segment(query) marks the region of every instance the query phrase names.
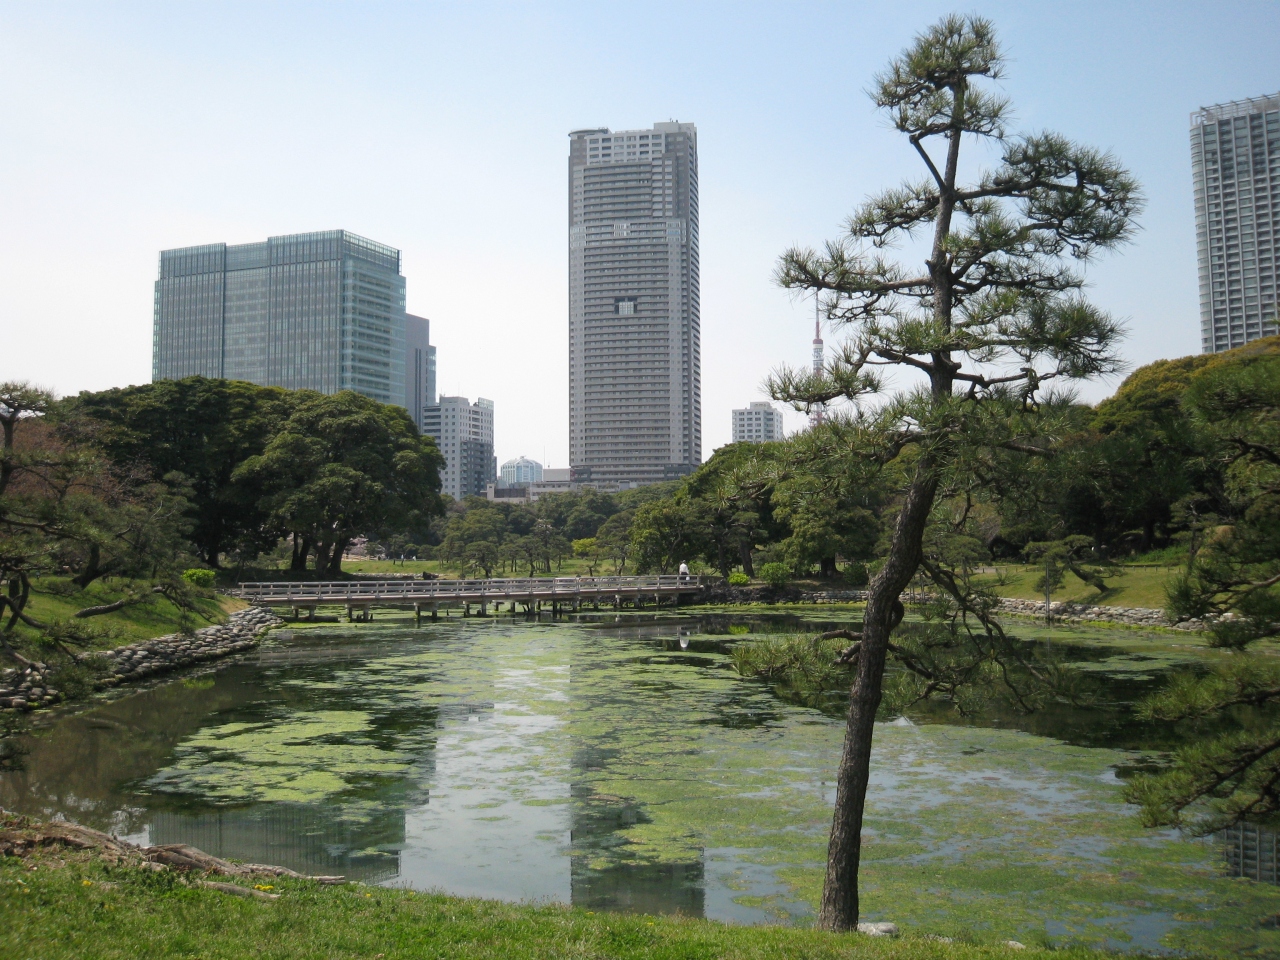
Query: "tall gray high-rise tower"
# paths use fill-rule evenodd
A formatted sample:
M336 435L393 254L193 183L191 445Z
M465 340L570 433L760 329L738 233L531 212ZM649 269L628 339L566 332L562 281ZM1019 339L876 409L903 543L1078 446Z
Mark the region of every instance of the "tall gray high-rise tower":
M269 238L264 242L229 246L223 243L161 251L154 303L153 380L178 379L191 375L244 380L259 384L334 393L347 388L385 403L405 405L405 284L398 250L341 230Z
M1277 269L1280 261L1280 136L1280 94L1203 108L1190 116L1203 353L1228 350L1255 339L1277 334Z
M669 122L644 130L587 129L571 132L569 167L569 352L570 462L574 481L656 482L690 473L701 461L699 250L697 134L695 124Z

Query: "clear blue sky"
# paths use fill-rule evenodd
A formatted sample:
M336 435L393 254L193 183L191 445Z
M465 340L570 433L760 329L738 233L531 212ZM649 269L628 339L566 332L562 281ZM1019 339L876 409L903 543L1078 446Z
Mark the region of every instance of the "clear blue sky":
M776 256L790 244L824 241L863 196L919 172L909 148L873 111L865 93L872 75L918 31L949 11L978 12L996 21L1011 61L1003 89L1014 100L1019 127L1055 130L1116 153L1140 177L1150 202L1137 243L1091 271L1094 299L1130 323L1125 353L1134 365L1200 349L1187 118L1199 106L1280 91L1280 3L921 3L155 4L0 3L0 379L28 378L65 393L149 380L153 281L161 248L342 227L403 249L410 311L431 317L442 391L496 401L498 458L525 454L567 466L566 133L581 126L636 127L667 119L696 122L700 140L704 458L729 439L729 409L760 398L759 382L779 362L807 362L812 313L770 282ZM1088 388L1089 400L1109 394L1114 384Z

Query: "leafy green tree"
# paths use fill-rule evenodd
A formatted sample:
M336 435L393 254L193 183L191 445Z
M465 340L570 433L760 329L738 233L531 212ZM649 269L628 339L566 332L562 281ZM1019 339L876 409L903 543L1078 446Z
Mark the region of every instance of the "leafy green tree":
M1111 157L1049 133L1012 137L1006 131L1007 102L978 83L1003 76L1004 59L991 24L982 18L950 16L926 31L877 78L872 97L904 135L926 170L924 177L871 199L849 221L848 236L817 251L794 248L783 256L778 279L787 289L816 291L830 320L855 332L824 372L780 371L770 382L773 396L802 408L843 398L856 402L879 390L881 364L913 374L922 385L902 390L874 410L861 409L848 423L859 452L870 463L896 463L903 479L884 561L872 582L859 644L818 924L828 930L850 930L857 924L861 830L875 720L899 597L924 560L923 539L945 479L983 449L1043 453L1057 404L1042 402L1041 389L1054 381L1094 377L1117 369L1118 324L1082 299L1083 278L1073 265L1127 240L1140 200L1136 183ZM996 142L1003 152L998 167L967 186L960 182L962 142L967 136ZM881 253L895 241L927 229L933 232L922 269L909 269Z
M772 496L783 449L783 444L756 444L736 443L720 448L685 481L681 495L701 502L706 508L707 525L703 555L726 579L734 565L740 565L749 577L754 575L753 555L757 544L770 542L779 536L779 524L774 514Z
M1077 466L1060 511L1069 531L1090 536L1098 543L1116 547L1125 535L1136 533L1138 550L1150 550L1159 537L1171 534L1177 504L1210 481L1204 470L1201 436L1181 401L1191 378L1214 359L1203 355L1156 362L1133 372L1112 397L1099 404Z
M249 458L236 471L232 479L263 488L272 522L315 545L317 573L330 576L340 573L343 551L356 536L377 536L389 531L417 535L429 528L430 519L441 511L439 470L444 461L431 438L419 436L407 412L349 391L327 396L300 390L290 416L260 454Z
M0 551L0 647L13 658L26 663L12 643L19 622L38 631L44 639L65 650L64 643L83 644L95 639L93 631L75 623L164 595L188 610L191 590L179 576L186 563L183 516L186 504L162 485L122 472L96 449L62 433L48 415L56 407L51 394L24 383L0 384ZM108 573L133 580L118 601L81 607L66 623L41 623L26 610L36 578L70 571L72 584L82 589Z
M598 531L595 539L602 556L614 562L614 575L624 575L627 561L632 554L631 527L636 510L628 509L614 515L602 524Z
M249 458L260 455L290 412L295 395L281 388L263 387L244 382L193 377L85 394L62 401L56 416L75 430L77 438L94 443L120 468L141 467L154 479L167 481L190 503L191 539L199 556L211 567L218 567L222 553L236 546L251 553L272 548L279 539L279 531L271 522L257 478L236 471Z
M464 554L465 566L469 575L480 573L487 579L492 577L494 569L501 560L501 554L500 547L491 541L483 540L470 543L465 547Z
M668 499L653 501L637 509L630 531L631 546L638 573L657 572L663 574L675 573L681 563L703 554L706 549L709 520L707 507L702 501L680 495Z
M598 541L595 537L575 539L572 543L573 555L587 562L588 576L595 577L595 570L601 559L601 549Z
M1280 726L1274 709L1280 702L1280 670L1271 657L1257 652L1257 643L1280 635L1280 355L1272 343L1234 351L1193 378L1184 397L1186 408L1212 444L1211 456L1222 473L1227 501L1209 536L1191 556L1184 574L1169 587L1169 614L1177 619L1206 618L1210 642L1235 654L1207 676L1185 674L1142 705L1141 713L1149 719L1187 723L1194 735L1162 773L1134 778L1128 798L1141 804L1144 820L1151 825L1190 824L1202 834L1246 818L1264 818L1280 812Z
M828 426L801 434L790 445L787 466L772 495L775 517L790 531L781 541L784 555L795 572L806 572L816 565L822 578L834 578L837 573L837 557L852 561L864 561L873 558L881 527L878 514L882 498L881 487L859 471L848 469L848 462L832 444L839 445L838 432Z

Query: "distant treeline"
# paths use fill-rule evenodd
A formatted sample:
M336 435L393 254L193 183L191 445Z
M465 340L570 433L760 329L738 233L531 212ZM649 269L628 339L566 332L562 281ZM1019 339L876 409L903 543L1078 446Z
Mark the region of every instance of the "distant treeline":
M322 576L339 573L342 554L354 538L428 534L432 519L442 514L439 473L443 460L432 439L420 437L406 411L350 392L326 395L196 377L56 399L24 384L8 384L0 409L10 411L4 464L9 487L0 493L0 517L14 554L13 571L28 575L65 571L83 586L102 576L157 577L162 570L250 562L288 541L295 569L311 561Z
M895 514L900 470L860 470L859 419L834 415L823 426L779 443L728 445L685 480L611 494L591 490L546 496L533 505L470 499L455 503L439 494L442 457L430 438L419 436L406 411L351 393L328 395L195 377L58 399L12 384L1 506L14 571L66 570L82 585L108 574L155 576L162 567L250 565L263 559L332 577L353 540L364 537L389 556L437 559L476 575L548 573L572 555L593 572L671 572L683 561L700 563L726 577L737 571L754 577L760 564L783 565L792 575L842 576L861 584L874 569ZM1044 442L1054 455L1020 460L1006 472L997 461L975 462L973 490L942 508L964 522L964 544L946 534L943 513L936 534L975 565L995 559L1051 559L1086 576L1108 560L1162 549L1180 557L1232 514L1231 450L1184 401L1197 377L1280 353L1280 340L1270 338L1229 353L1156 362L1132 373L1112 397L1097 406L1071 405L1070 429Z
M682 561L699 561L726 577L739 570L753 577L762 563L782 564L794 575L844 576L858 585L873 571L896 513L897 481L909 464L870 475L861 466L858 419L836 416L823 426L779 443L726 445L686 480L609 495L590 491L546 496L533 505L496 503L478 497L451 504L422 540L399 538L384 545L393 556L437 557L474 573L551 571L553 562L575 555L610 572L671 572ZM1196 378L1280 353L1280 339L1270 338L1232 352L1157 362L1134 371L1111 397L1096 406L1068 403L1070 429L1042 440L1049 456L974 463L972 488L964 499L947 502L938 517L937 542L968 555L968 564L1024 559L1073 570L1101 587L1109 561L1163 550L1167 558L1185 557L1205 531L1231 517L1230 449L1184 400ZM964 528L963 544L946 530L948 515Z

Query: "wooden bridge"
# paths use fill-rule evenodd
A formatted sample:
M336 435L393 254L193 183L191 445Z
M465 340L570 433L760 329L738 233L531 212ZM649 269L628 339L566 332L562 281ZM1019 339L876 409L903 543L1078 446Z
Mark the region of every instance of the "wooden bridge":
M651 600L657 606L668 600L675 606L683 596L701 591L700 578L675 575L651 576L582 577L456 580L363 580L308 582L249 582L240 584L232 593L257 605L291 608L294 619L304 610L313 618L318 606L344 606L349 620L354 620L358 610L362 620L372 619L372 608L378 605L413 610L419 623L424 612L437 620L441 608L460 607L465 617L471 614L473 605L480 616L487 616L491 605L496 613L504 602L514 614L521 603L529 614L549 606L554 613L580 610L584 603L598 608L601 603L619 608L628 602L638 608Z

